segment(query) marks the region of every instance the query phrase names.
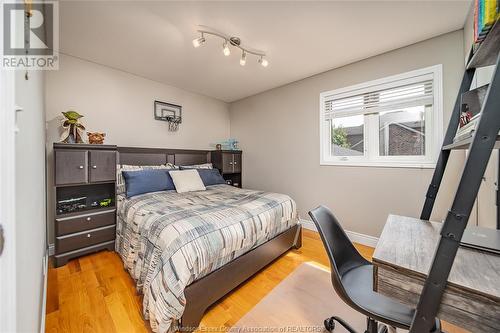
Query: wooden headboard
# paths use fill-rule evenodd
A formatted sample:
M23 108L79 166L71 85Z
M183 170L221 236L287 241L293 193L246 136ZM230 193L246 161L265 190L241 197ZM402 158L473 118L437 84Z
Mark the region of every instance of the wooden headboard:
M124 147L118 147L118 164L137 165L159 165L169 163L177 165L187 165L209 163L211 160L210 150L200 150L178 149L152 148Z

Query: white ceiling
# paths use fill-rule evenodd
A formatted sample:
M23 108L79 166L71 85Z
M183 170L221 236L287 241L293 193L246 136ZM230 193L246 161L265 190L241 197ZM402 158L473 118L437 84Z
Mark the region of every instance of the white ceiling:
M135 1L131 2L109 1L87 2L65 1L60 3L60 24L61 52L130 72L154 80L230 102L334 68L436 36L462 28L470 3L469 1L371 1L299 2L289 1L265 2L261 1L245 2L208 2ZM229 58L222 55L221 40L208 36L206 45L197 49L193 48L192 39L198 36L196 29L199 24L207 25L230 35L237 35L250 47L267 51L270 66L263 69L250 54L245 67L239 65L240 52L233 48Z

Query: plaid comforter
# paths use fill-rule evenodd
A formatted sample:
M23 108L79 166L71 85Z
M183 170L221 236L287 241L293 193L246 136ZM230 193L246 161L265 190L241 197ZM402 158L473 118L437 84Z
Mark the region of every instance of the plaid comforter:
M287 195L242 189L226 185L207 186L207 190L180 194L174 191L155 192L128 198L118 195L116 249L123 261L126 268L136 282L138 291L143 293L143 310L145 318L149 320L154 332L166 332L173 328L182 315L185 305L184 289L191 283L217 269L243 254L269 240L297 223L296 203Z

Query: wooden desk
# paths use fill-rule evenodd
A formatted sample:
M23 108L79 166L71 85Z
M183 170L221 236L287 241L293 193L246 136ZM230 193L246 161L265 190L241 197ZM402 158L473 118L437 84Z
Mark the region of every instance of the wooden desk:
M374 289L380 293L396 299L411 306L416 306L427 274L431 265L435 249L439 240L439 232L442 224L402 216L390 215L388 219L373 255L374 273ZM438 317L449 322L465 328L472 332L500 332L500 256L461 247L458 252L443 297L439 312Z

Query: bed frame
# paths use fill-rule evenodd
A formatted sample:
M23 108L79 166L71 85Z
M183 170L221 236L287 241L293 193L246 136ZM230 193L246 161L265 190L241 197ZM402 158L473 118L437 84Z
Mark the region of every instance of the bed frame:
M199 325L204 314L209 307L283 254L292 248L299 249L302 244L302 226L298 224L263 244L239 257L215 271L187 286L185 290L186 306L180 324L179 331L194 331ZM118 147L118 163L133 165L159 165L169 163L179 165L202 164L211 162L211 151L204 150L148 148Z

